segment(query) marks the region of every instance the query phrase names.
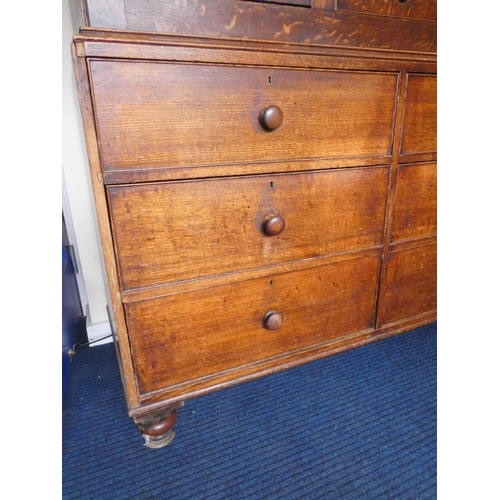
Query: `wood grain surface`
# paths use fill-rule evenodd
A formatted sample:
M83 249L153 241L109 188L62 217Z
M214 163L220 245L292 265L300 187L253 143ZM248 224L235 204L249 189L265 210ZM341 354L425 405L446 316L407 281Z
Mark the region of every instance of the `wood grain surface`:
M396 201L394 211L394 219L391 242L396 242L409 239L437 235L437 163L420 163L418 164L400 165L397 184Z
M256 162L329 156L382 154L390 152L397 76L393 74L326 71L302 71L238 67L123 62L91 61L91 67L95 108L104 171L244 162ZM284 115L282 126L271 132L265 130L258 121L262 109L271 105L279 105Z
M434 75L408 75L408 87L406 101L405 115L403 129L402 153L411 152L433 152L437 150L437 77Z
M390 254L388 259L383 268L382 287L379 305L379 325L385 325L424 313L436 310L437 306L437 244L432 244L394 252Z
M73 50L97 212L117 334L129 416L167 409L187 398L280 370L436 320L437 314L437 76L436 0L201 0L83 0L83 19L91 25L74 38Z
M101 0L87 0L91 27L216 37L222 38L272 40L295 43L344 46L435 53L437 49L437 36L436 23L414 19L372 15L361 15L357 12L332 11L334 0L316 0L312 5L319 8L305 8L300 6L228 0L160 0L107 0L105 9ZM409 0L413 4L402 8L409 16L419 1Z
M437 0L337 0L337 9L341 11L347 11L387 16L419 19L436 22L437 20Z
M318 172L151 184L108 188L114 236L123 288L128 289L283 263L289 261L351 251L381 245L387 192L388 169L381 167ZM284 230L276 236L266 235L265 226L267 218L274 215L283 217L285 225Z
M379 256L361 258L330 265L258 279L177 295L127 304L126 311L132 349L140 391L144 393L274 357L372 326L374 309ZM283 325L273 332L264 327L264 317L271 310L283 315Z

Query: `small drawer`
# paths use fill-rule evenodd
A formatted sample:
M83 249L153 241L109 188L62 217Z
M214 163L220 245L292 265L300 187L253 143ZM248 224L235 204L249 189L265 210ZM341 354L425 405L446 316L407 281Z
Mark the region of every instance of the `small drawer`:
M90 65L100 151L105 171L233 164L237 162L265 162L304 158L315 158L389 154L391 150L395 93L397 77L393 74L329 71L317 71L181 64L107 61L93 60Z
M403 127L403 135L401 153L424 152L437 152L437 77L426 75L409 75Z
M436 235L437 231L437 163L421 163L417 164L400 165L397 184L396 200L394 209L393 226L391 241L396 242L416 238Z
M388 262L384 265L383 274L384 287L381 294L379 310L381 326L420 314L436 310L437 306L437 244L432 244L411 249L396 251L389 256Z
M140 392L146 393L177 384L198 379L255 363L255 371L259 370L258 362L273 358L371 327L374 313L379 257L375 255L323 266L174 295L125 304L132 353Z
M409 18L437 22L437 0L337 0L337 10L363 13L368 14L404 18Z
M296 260L334 254L381 245L387 193L388 171L386 167L365 168L187 181L111 187L108 191L113 232L122 285L125 290L288 262Z

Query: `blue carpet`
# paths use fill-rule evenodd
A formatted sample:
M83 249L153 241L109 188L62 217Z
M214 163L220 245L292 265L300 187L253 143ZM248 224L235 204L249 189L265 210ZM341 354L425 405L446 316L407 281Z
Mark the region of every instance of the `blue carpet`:
M188 401L178 412L175 440L168 446L156 451L143 446L143 440L127 413L113 345L80 348L74 357L63 406L62 487L63 499L242 499L351 499L355 500L436 498L437 481L436 424L436 373L437 327L435 323L399 335Z

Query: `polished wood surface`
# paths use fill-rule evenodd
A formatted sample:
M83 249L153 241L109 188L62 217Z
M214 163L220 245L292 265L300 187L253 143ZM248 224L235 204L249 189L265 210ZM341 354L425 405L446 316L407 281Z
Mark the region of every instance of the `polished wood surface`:
M223 66L212 66L127 62L92 61L90 65L97 124L104 170L142 169L242 162L255 162L348 155L385 154L390 152L397 76L392 74L327 71L305 71ZM264 130L259 121L261 110L272 105L282 109L283 124L271 132Z
M344 252L381 245L382 241L388 171L385 167L317 172L136 185L109 188L110 209L123 289L128 289L264 266L290 261ZM280 216L287 222L281 234L270 236L265 231L268 214Z
M176 408L186 399L284 369L437 320L437 153L436 2L431 0L293 0L273 1L219 0L108 0L84 0L82 17L90 23L74 39L73 51L109 289L109 298L128 408L149 447L160 448L172 440Z

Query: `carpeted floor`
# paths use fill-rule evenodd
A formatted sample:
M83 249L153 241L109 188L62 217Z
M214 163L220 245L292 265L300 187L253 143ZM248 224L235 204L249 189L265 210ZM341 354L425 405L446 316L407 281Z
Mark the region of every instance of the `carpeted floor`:
M168 446L158 450L146 448L132 420L127 414L113 344L80 348L74 356L63 405L62 487L63 499L184 499L189 500L246 499L351 499L356 500L436 498L436 365L437 325L431 324L402 334L237 386L187 401L178 412L175 440Z

